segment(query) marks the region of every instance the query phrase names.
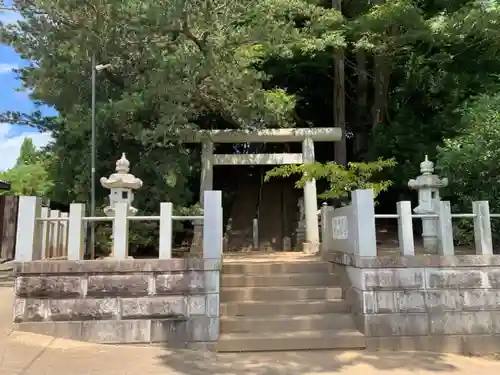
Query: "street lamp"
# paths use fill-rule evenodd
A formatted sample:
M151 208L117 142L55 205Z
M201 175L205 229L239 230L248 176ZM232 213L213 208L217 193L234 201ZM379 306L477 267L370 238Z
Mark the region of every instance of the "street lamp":
M96 212L96 175L96 121L95 117L96 99L96 72L102 71L111 67L111 64L100 64L96 65L96 61L95 54L92 54L92 61L91 88L92 91L91 108L91 123L92 121L91 130L91 216L95 218ZM91 221L90 256L93 260L95 256L95 222Z

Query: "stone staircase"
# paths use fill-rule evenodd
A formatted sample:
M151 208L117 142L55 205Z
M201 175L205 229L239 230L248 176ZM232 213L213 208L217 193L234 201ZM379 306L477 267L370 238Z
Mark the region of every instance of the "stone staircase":
M282 262L238 263L227 263L223 265L221 280L220 310L221 318L221 335L216 349L220 352L267 351L326 349L364 349L365 345L364 337L356 328L347 303L343 299L338 277L328 271L328 264L320 261L309 261L295 260Z

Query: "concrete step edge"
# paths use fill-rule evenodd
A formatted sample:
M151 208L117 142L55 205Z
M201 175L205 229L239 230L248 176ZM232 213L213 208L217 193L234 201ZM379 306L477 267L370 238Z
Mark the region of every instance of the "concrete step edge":
M325 338L358 337L364 337L364 335L356 329L349 328L347 329L314 330L301 331L285 332L257 333L249 333L245 332L239 333L222 333L219 338L219 340L240 340L238 339L252 340L287 339L318 338Z
M221 321L233 322L244 321L254 321L258 322L262 321L266 321L297 320L302 320L315 319L319 320L323 319L348 318L352 319L351 313L341 312L333 312L331 313L315 314L311 314L289 315L283 314L272 316L221 316Z
M355 334L349 335L334 334L321 336L303 335L292 337L277 337L274 335L270 337L242 335L236 338L222 334L216 346L216 350L220 352L258 352L281 351L312 350L364 350L366 347L366 340L364 336Z
M263 301L233 302L225 302L220 304L220 312L221 316L256 317L283 315L287 315L291 316L307 314L338 313L351 313L351 306L346 301L339 299L332 299L330 300L318 300L296 301L291 300L276 302Z
M276 316L271 315L267 317L263 315L247 316L222 316L220 321L221 333L261 333L299 331L330 330L337 330L357 329L354 320L350 313L342 312L327 312L323 313L302 314L296 315L292 314L288 315L284 314Z
M296 275L301 274L311 274L328 273L326 268L323 270L318 269L317 272L305 272L303 266L295 265L297 266L286 267L282 269L278 270L273 270L272 267L258 268L260 267L250 268L246 268L243 270L237 270L225 269L225 266L223 266L221 272L221 276L230 275L242 277L248 277L257 276L266 277L273 276L279 274L292 274Z
M288 301L311 301L335 299L342 299L342 289L338 287L292 287L274 288L265 287L249 288L244 287L240 288L234 288L230 290L222 287L220 294L220 298L221 302L251 301L265 301L269 302Z
M249 304L256 305L260 304L263 305L268 305L273 304L286 305L293 306L299 304L313 304L336 303L340 303L345 304L347 303L344 299L340 298L333 298L329 299L322 299L310 300L306 299L304 300L300 300L286 301L288 300L280 301L275 301L271 302L267 301L229 301L221 302L220 305L231 305L238 304L251 305Z
M264 291L289 290L299 291L308 290L325 290L323 289L332 290L342 290L341 286L331 286L309 285L311 286L303 285L298 285L296 286L245 286L229 287L227 286L221 287L221 292L227 291L230 292L241 291L245 290Z
M277 279L287 279L293 277L293 278L302 277L311 278L315 278L322 277L320 278L328 277L335 278L340 276L334 273L329 272L320 274L312 272L298 273L290 273L270 274L266 275L256 274L246 274L226 273L222 272L221 275L222 278L233 279L241 279L239 278L252 279L268 278L272 279L276 278Z
M225 273L222 271L221 275L227 277L239 277L243 276L252 278L265 277L272 277L283 278L299 276L307 276L311 277L318 276L323 276L327 275L334 276L339 276L333 272L326 272L322 273L312 272L309 271L300 273L294 272L286 273L288 272L282 272L274 274L265 275L257 274L245 275L247 274L228 272L230 273Z
M324 261L319 259L303 260L280 260L280 259L261 261L249 261L249 259L231 259L229 256L225 263L223 258L222 266L231 266L235 265L248 267L248 268L260 266L270 266L279 264L280 265L289 265L293 266L298 265L312 265L329 266L329 262Z
M297 260L289 261L277 259L273 260L257 261L259 260L251 261L247 258L238 259L237 257L232 259L226 259L226 261L223 260L222 267L229 266L227 267L236 266L244 266L248 268L257 267L262 267L280 265L285 266L289 265L290 266L304 265L311 266L311 265L316 266L328 267L330 263L325 261L319 260Z

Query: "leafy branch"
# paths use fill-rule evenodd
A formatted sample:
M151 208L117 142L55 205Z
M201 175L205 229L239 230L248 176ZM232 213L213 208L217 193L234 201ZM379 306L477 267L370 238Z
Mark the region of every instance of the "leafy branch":
M328 181L328 188L318 196L323 199L340 199L342 202L349 198L350 192L357 189L373 189L375 197L381 192L385 191L392 185L392 181L386 180L376 181L376 174L381 172L386 169L394 167L396 164L395 158L387 159L381 158L375 161L363 163L350 162L347 166L340 165L333 162L321 163L317 162L309 164L291 165L284 165L275 168L266 173L265 180L267 183L271 178L280 177L284 178L299 174L299 178L295 185L298 189L304 187L305 183L313 179L320 180L322 179Z

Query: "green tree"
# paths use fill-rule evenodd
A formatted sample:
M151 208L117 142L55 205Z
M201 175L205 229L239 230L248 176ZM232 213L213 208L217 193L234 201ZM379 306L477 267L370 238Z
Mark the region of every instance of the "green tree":
M1 121L27 124L52 133L54 141L50 148L54 158L49 169L51 177L58 182L52 189L52 197L60 202L88 201L90 186L90 149L91 57L94 53L98 63L109 63L112 67L97 73L97 176L107 176L113 171L115 160L125 151L132 165L132 172L144 180L144 187L138 192L135 204L143 213L157 212L160 201L172 201L178 206L188 206L196 202L198 191L196 184L199 171L197 148L184 145L178 134L185 129L210 128L253 128L294 126L295 97L282 88L267 85L269 77L257 67L270 56L290 56L298 49L310 53L323 50L343 41L338 29L341 21L338 13L302 0L255 1L247 0L236 2L221 0L170 1L134 0L102 2L97 0L81 1L18 0L13 2L23 16L23 21L15 25L5 25L0 28L0 38L34 63L18 72L25 87L33 88L32 99L54 107L60 114L55 118L45 118L38 112L27 114L8 112L2 116ZM107 191L98 188L98 205L104 205Z
M39 160L40 154L36 149L31 138L26 137L23 142L20 149L20 153L18 157L16 163L16 167L24 164L34 164Z
M53 183L47 170L43 164L39 162L32 164L22 164L14 167L7 171L0 173L0 179L9 182L11 185L11 191L5 192L1 192L1 194L10 194L34 196L38 196L45 198L51 190L53 186Z
M376 0L372 1L341 2L344 23L342 27L345 85L340 73L332 67L342 65L331 56L337 50L316 51L312 54L303 53L286 59L268 60L264 71L271 73L273 84L286 88L287 92L297 94L296 122L302 126L319 126L344 122L339 116L333 117L332 112L342 113L342 86L345 92L345 122L347 137L347 153L349 161L369 161L380 157L387 158L396 157L399 164L388 172L396 188L403 186L418 173L418 165L425 154L435 157L437 146L460 131L458 108L472 96L497 90L500 73L500 62L497 57L500 50L499 2L491 2L488 6L476 1L448 1ZM340 1L336 1L324 6L339 5ZM338 90L332 93L332 83Z
M500 94L494 95L482 95L470 101L462 110L461 122L463 129L460 135L446 140L443 147L438 148L438 166L441 174L449 179L449 185L446 190L447 199L451 200L453 204L453 209L459 212L472 212L472 201L489 200L491 213L500 213L499 181L500 169L498 161L500 157ZM473 243L473 226L471 220L461 220L457 224L455 233L459 240L465 243ZM494 218L491 223L494 240L496 245L500 245L500 223Z
M112 172L115 160L125 151L132 164L132 172L144 180L144 188L138 192L136 205L144 213L157 212L159 201L171 200L178 206L189 206L197 201L198 149L182 144L179 134L183 129L214 128L236 128L345 126L347 159L352 162L396 158L397 166L386 170L380 179L394 181L393 189L401 188L418 173L418 166L425 153L434 158L437 146L461 133L465 125L458 109L473 96L493 93L498 90L500 73L500 9L497 2L484 3L473 0L397 0L355 1L263 0L230 2L226 0L125 1L19 0L14 2L25 18L18 25L0 26L0 38L35 63L19 72L20 79L27 88L33 88L32 100L53 106L61 114L56 118L45 118L40 114L4 113L0 121L29 124L54 135L53 160L49 167L51 178L59 183L52 190L52 196L61 202L88 201L90 186L90 57L95 54L99 63L110 63L112 67L97 73L97 176L104 176ZM104 204L107 191L98 188L98 203ZM387 194L388 199L399 194Z
M0 173L0 179L11 183L11 190L1 192L1 194L9 194L38 196L44 198L48 197L54 186L50 173L50 166L52 162L52 154L44 150L37 150L30 138L25 138L20 149L20 153L17 159L15 166L8 170Z
M188 128L249 128L293 126L294 96L281 89L263 87L268 77L254 67L268 56L287 56L295 49L311 51L324 49L341 41L335 25L341 22L337 12L327 10L302 0L257 1L229 2L224 0L208 1L114 1L105 3L95 0L84 2L78 1L20 0L15 2L25 19L18 24L2 26L1 38L35 64L20 71L20 77L24 85L34 89L32 99L55 107L61 115L57 118L43 118L38 112L27 116L17 113L5 113L4 121L27 123L53 133L55 141L52 149L55 155L54 178L62 182L53 190L59 201L87 200L89 188L90 112L90 55L95 54L99 63L110 63L112 67L99 73L97 79L97 124L98 176L109 174L117 157L125 151L132 163L134 173L144 179L148 193L138 197L140 209L153 210L152 204L166 199L184 205L192 199L188 178L197 172L196 153L180 144L179 132ZM165 181L172 175L177 176L175 187ZM102 202L105 194L103 190L99 197Z
M498 6L486 8L473 1L459 2L452 1L445 3L423 2L414 16L418 16L412 24L420 25L418 29L406 27L401 30L413 31L392 40L398 42L392 50L391 82L387 96L388 107L386 120L375 130L374 143L378 155L386 157L393 156L399 161L394 178L398 184L404 184L418 172L419 162L427 152L433 159L436 154L436 147L443 144L443 139L453 137L461 132L463 124L460 120L460 107L473 96L496 91L499 84L500 64L497 57L500 50L500 26L497 21L500 14Z

